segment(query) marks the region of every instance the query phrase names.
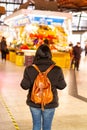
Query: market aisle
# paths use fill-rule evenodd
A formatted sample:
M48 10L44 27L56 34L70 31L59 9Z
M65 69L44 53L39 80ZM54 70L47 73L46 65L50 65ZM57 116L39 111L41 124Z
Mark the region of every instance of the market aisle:
M31 116L29 110L29 109L25 102L26 100L27 91L22 90L20 86L20 82L22 78L23 70L24 72L24 67L16 66L15 64L8 61L5 63L1 63L1 60L0 63L0 130L31 130L32 126ZM53 121L53 125L52 126L53 130L86 130L87 128L87 93L86 95L87 89L87 72L86 67L87 69L87 56L86 58L83 54L80 66L80 71L76 71L64 69L63 71L64 71L65 78L67 82L67 88L62 91L59 91L60 101L59 99L60 105L58 109L56 109L56 111L55 116ZM75 78L76 75L76 80ZM77 81L77 86L76 84Z

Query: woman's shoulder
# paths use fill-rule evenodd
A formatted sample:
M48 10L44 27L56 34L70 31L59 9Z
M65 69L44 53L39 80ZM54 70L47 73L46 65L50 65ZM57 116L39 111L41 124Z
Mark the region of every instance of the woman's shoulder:
M60 66L56 65L54 67L54 72L57 73L61 73L62 72L62 68Z
M34 69L33 65L29 65L25 67L25 70L33 70Z
M60 70L63 69L59 66L55 64L55 69L58 69Z

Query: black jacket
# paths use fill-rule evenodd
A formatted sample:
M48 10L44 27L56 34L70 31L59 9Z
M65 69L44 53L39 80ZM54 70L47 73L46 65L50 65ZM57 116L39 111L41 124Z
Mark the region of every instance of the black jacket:
M73 49L74 58L79 60L81 58L81 54L82 50L81 47L79 47L76 45Z
M2 42L1 40L0 47L1 51L6 50L7 46L6 41L4 39Z
M53 101L45 106L46 110L48 108L54 108L58 106L59 105L58 100L58 94L57 89L60 89L61 90L65 88L66 86L66 82L65 82L63 73L60 67L59 67L55 65L53 69L48 73L48 77L50 80L52 85L53 97ZM29 90L27 97L27 104L32 107L40 108L42 106L39 104L35 104L35 103L31 101L30 97L32 89L33 84L36 77L38 73L36 69L32 66L27 67L25 68L23 78L20 84L23 89L28 90ZM37 65L41 71L45 71L52 63L52 61L46 60L40 60L37 64Z

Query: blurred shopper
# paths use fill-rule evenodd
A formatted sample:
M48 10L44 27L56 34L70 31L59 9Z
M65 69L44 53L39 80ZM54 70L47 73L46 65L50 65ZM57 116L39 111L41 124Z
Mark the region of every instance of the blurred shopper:
M73 44L71 42L69 45L69 49L71 62L70 68L73 68L74 61L73 48Z
M87 54L87 42L85 45L85 57Z
M50 40L46 39L44 41L45 44L49 45L49 41Z
M57 89L60 89L61 90L65 88L66 87L66 83L64 79L64 76L62 70L59 66L55 65L53 69L48 73L48 77L52 85L51 87L53 95L53 100L49 103L44 106L44 110L41 109L41 104L37 103L34 103L31 99L31 95L33 84L35 79L38 74L37 70L31 65L31 66L26 67L25 69L23 78L21 82L21 87L26 90L30 90L27 92L29 92L27 98L27 104L29 105L31 114L32 116L33 123L33 127L32 130L51 130L52 121L54 116L56 106L57 108L59 104L58 101L58 93ZM34 59L33 64L36 64L39 68L41 72L43 72L47 70L47 68L49 68L52 64L56 64L52 61L52 55L50 50L47 44L43 44L37 49Z
M79 66L80 62L82 49L81 46L80 42L77 42L77 45L73 47L73 51L75 63L75 67L77 70L78 71L79 70Z
M5 37L2 37L0 44L1 54L2 61L5 60L6 61L7 48L6 39Z

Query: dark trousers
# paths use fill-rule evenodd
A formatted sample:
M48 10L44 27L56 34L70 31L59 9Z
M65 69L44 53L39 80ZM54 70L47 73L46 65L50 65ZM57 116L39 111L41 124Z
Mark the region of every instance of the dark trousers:
M75 68L78 70L79 69L80 59L75 59Z
M79 69L80 59L73 58L71 62L71 68L75 69L76 67L77 71Z
M6 60L6 51L5 50L1 50L1 55L2 61L3 59Z

